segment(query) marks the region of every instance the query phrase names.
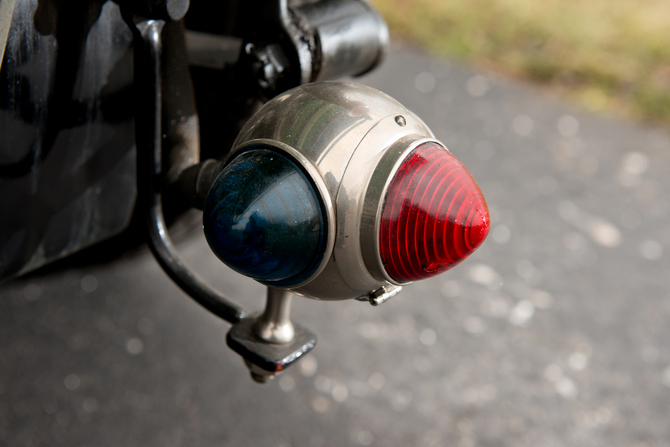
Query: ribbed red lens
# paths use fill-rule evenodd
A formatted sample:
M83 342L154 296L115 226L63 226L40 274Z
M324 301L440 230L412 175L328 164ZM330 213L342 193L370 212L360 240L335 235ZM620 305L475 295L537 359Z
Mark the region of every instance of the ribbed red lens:
M427 142L414 149L405 160L390 183L383 208L380 229L380 252L383 264L390 277L399 282L407 282L431 277L454 267L480 246L488 234L490 222L487 205L479 188L469 172L451 153L437 143Z

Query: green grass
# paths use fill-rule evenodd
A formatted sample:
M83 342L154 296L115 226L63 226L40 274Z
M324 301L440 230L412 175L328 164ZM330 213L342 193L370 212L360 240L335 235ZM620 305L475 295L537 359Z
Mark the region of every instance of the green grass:
M462 60L477 67L492 70L547 86L593 110L620 113L670 126L670 1L664 0L372 0L396 35L415 41L435 53Z

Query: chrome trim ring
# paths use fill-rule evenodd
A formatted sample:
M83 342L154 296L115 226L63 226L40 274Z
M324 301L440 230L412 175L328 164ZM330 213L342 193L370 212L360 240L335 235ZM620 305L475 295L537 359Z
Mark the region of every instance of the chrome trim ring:
M399 140L387 151L379 162L372 175L365 195L361 220L360 240L363 259L368 270L376 279L400 286L410 282L399 282L391 278L384 268L380 254L379 237L382 212L388 188L395 175L408 156L416 147L427 142L434 142L447 149L444 144L433 138L423 138L417 139L410 136Z
M285 287L278 287L271 282L259 281L260 283L275 287L289 289L298 288L309 283L319 276L326 266L332 254L335 242L336 230L336 217L333 202L326 185L322 177L314 164L301 153L292 147L280 141L269 139L260 138L247 141L231 150L230 154L221 165L220 171L232 160L241 153L255 146L263 146L276 149L278 152L282 152L302 167L310 179L316 187L324 206L326 212L327 226L327 241L323 256L318 266L312 274L305 280L299 283Z
M391 114L380 120L363 138L353 154L342 179L336 200L338 225L334 253L341 276L350 287L363 293L368 293L388 283L387 279L381 279L371 274L365 263L361 248L361 227L365 196L370 181L380 161L390 149L394 147L399 140L404 140L406 145L423 137L432 137L432 133L418 117L408 111L401 115ZM404 120L398 120L398 116L402 116Z

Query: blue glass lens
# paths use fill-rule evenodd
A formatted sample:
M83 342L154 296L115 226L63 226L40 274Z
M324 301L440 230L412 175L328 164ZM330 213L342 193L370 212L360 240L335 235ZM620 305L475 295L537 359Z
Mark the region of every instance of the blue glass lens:
M324 255L327 238L327 225L325 210L313 184L298 165L288 157L263 146L255 146L250 150L240 153L218 175L208 194L203 211L204 229L207 241L218 258L235 271L265 283L281 286L289 286L307 279L318 267Z

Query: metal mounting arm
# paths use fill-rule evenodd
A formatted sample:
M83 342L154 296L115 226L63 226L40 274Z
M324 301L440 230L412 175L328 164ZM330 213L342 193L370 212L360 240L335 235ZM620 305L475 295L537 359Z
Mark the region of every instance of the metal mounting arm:
M208 285L184 262L175 249L168 232L163 213L162 194L165 173L162 164L162 140L161 117L162 109L161 86L161 31L165 22L159 20L146 20L135 25L135 81L137 89L136 136L139 201L144 211L150 249L165 272L189 296L212 313L233 324L227 338L228 345L244 358L254 380L263 383L292 364L315 346L316 338L312 332L300 326L294 326L289 319L291 297L289 293L283 290L268 288L266 311L257 318L246 318L244 309ZM198 197L198 191L211 182L216 163L210 160L186 169L185 178L192 180L191 200ZM197 206L197 201L189 205Z
M137 31L135 53L135 80L139 102L136 117L136 134L138 161L138 180L139 200L144 208L148 234L148 245L161 266L173 281L198 303L214 314L231 323L239 322L245 314L244 310L238 305L212 288L187 265L175 250L167 229L163 214L162 201L162 186L163 182L161 113L162 109L161 86L161 31L165 22L161 20L147 20L136 24Z

